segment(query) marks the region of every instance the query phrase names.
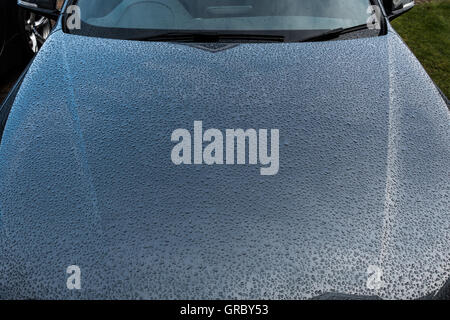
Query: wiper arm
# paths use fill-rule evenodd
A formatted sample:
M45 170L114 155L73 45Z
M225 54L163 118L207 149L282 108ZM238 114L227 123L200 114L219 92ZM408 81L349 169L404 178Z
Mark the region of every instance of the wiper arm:
M195 42L201 43L210 42L237 41L241 40L245 41L266 42L285 42L286 40L285 36L279 35L252 33L237 33L198 31L168 31L170 32L154 33L150 35L146 34L142 36L139 35L128 40L150 41L154 41ZM339 28L330 30L298 40L298 42L307 42L324 41L334 39L340 37L341 35L358 31L368 29L366 24L360 25L348 28Z
M220 42L226 40L246 40L251 41L274 42L285 42L285 36L262 34L229 33L209 32L167 32L148 36L141 36L133 38L129 38L129 40L152 41L168 41L191 42Z
M348 28L340 28L334 29L315 35L300 40L300 42L309 42L324 41L334 39L339 37L344 34L350 33L363 30L368 29L367 24L362 24L364 25L360 25Z

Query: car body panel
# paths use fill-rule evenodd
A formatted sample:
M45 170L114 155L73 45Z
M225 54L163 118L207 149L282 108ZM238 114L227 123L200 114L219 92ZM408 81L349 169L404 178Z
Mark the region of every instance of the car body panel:
M183 44L111 40L69 35L58 30L50 36L28 71L11 109L0 146L0 298L56 298L305 299L332 292L390 298L417 298L439 290L450 275L449 163L450 153L450 113L429 76L393 30L381 37L314 43L241 44L216 53ZM171 161L171 133L179 127L192 131L194 121L202 120L204 128L280 129L280 172L274 176L261 176L256 166L175 166ZM82 290L67 290L65 269L70 265L79 265L82 271ZM381 270L384 284L377 290L368 286L370 265Z

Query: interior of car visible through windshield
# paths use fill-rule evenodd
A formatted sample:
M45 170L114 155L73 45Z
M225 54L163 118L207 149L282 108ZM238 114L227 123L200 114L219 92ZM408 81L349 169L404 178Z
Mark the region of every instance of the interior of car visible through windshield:
M368 15L369 0L227 0L79 0L77 3L81 9L83 22L93 26L117 28L144 29L206 30L300 30L331 29L341 27L346 28L366 23Z

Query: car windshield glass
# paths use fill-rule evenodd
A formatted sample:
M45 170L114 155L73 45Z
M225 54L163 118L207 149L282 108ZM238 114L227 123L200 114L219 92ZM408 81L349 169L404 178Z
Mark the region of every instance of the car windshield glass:
M147 31L154 31L153 36L166 32L175 33L179 36L180 32L186 33L195 31L196 35L209 32L235 34L267 34L285 37L297 32L307 31L328 30L353 27L359 25L366 25L372 12L369 8L373 3L369 0L194 0L79 0L75 2L79 7L81 14L81 29L72 31L78 34L125 38L135 38L145 30L149 36L153 34Z

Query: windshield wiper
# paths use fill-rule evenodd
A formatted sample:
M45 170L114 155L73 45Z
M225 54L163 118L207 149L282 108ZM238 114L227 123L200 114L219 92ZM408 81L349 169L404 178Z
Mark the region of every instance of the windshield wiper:
M339 38L341 35L358 31L365 30L365 29L369 30L369 29L366 24L361 24L363 25L360 25L348 28L340 28L329 30L325 32L302 39L298 42L308 42L325 41L333 39Z
M270 42L282 42L289 41L293 36L284 37L286 36L272 34L246 33L236 33L201 31L170 31L166 32L139 35L128 39L128 40L151 41L164 41L201 43L214 42L239 41ZM338 38L342 35L363 30L370 30L365 23L364 24L348 28L339 28L326 31L294 41L299 42L307 42L324 41Z
M285 42L285 36L262 34L229 33L209 32L167 32L165 33L156 34L149 36L140 36L132 38L128 40L152 41L165 41L188 42L200 42L198 43L207 42L236 41L243 40L247 41L266 42Z

